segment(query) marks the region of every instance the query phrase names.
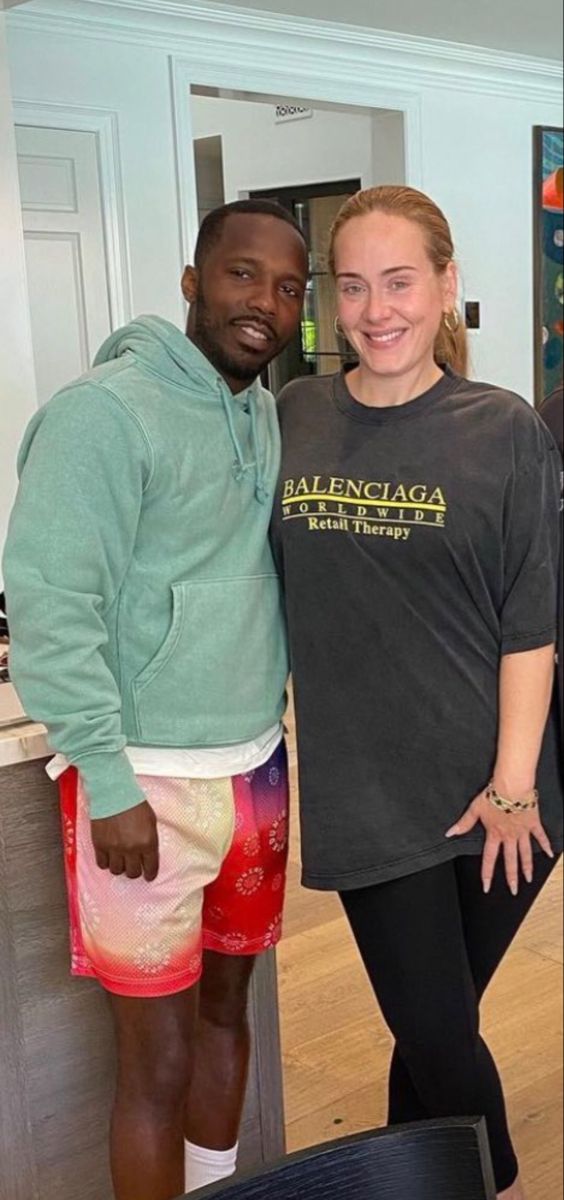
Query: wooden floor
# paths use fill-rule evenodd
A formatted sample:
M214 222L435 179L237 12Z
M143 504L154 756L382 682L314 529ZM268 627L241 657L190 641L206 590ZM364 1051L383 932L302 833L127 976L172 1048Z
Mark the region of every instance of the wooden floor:
M378 1011L338 903L333 895L303 891L299 882L299 837L294 819L285 939L278 953L288 1147L294 1150L385 1124L386 1080L391 1041ZM544 893L491 988L484 1006L484 1032L502 1073L529 1200L563 1200L562 1133L562 872L561 867ZM292 768L295 804L296 771Z

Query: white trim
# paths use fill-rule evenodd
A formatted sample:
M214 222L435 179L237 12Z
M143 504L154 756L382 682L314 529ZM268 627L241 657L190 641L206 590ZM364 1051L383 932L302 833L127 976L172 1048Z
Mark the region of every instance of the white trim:
M217 62L232 62L244 48L251 52L252 74L246 81L246 90L255 90L254 69L257 60L264 69L267 60L278 66L281 56L290 59L296 73L305 59L316 77L325 69L327 79L344 74L357 81L370 79L375 72L383 89L387 85L412 89L430 86L504 96L541 100L561 98L561 71L556 61L348 25L231 8L222 4L207 5L195 0L35 0L7 16L8 25L36 31L125 42L159 48L172 55L185 53L196 59L211 53Z
M182 260L184 264L194 263L194 251L199 231L199 215L193 129L190 96L190 75L193 64L187 64L171 57L170 64L174 130L180 241Z
M559 75L560 65L558 60L549 60L491 48L427 37L320 19L282 14L271 11L262 12L253 8L233 7L228 3L215 2L203 3L199 0L85 0L101 8L121 10L129 13L142 12L188 19L222 27L232 24L250 31L284 33L301 38L314 36L332 41L347 42L373 48L403 51L462 62L466 68L469 62L488 67L496 66L511 70L523 69L544 71L547 67L552 68L555 76ZM52 2L42 6L42 12L53 7ZM60 9L62 0L54 0L55 8ZM65 0L75 8L74 0Z
M123 189L121 174L118 116L113 111L87 107L15 99L13 101L14 124L18 125L95 133L97 140L101 193L101 199L108 274L108 294L112 329L120 328L132 318L131 282Z

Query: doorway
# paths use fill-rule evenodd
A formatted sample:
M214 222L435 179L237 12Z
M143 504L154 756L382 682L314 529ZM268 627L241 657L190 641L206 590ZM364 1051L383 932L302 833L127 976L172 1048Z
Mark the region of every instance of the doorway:
M307 99L193 85L190 92L196 190L199 198L206 189L206 166L201 147L214 143L217 176L221 175L225 203L247 198L276 200L293 215L303 230L310 252L310 275L301 327L289 347L270 367L265 382L276 395L287 382L299 376L333 373L344 363L356 360L348 344L335 330L335 299L328 267L329 230L343 202L361 188L381 183L402 183L406 181L405 113L318 101L314 105Z
M286 383L300 376L327 374L337 372L344 362L355 361L355 357L346 340L338 334L335 322L335 299L328 261L329 231L343 203L361 188L363 182L358 178L340 182L291 187L252 192L250 198L274 200L291 213L301 227L308 245L310 271L301 325L295 337L286 349L271 366L269 373L270 388L277 394Z

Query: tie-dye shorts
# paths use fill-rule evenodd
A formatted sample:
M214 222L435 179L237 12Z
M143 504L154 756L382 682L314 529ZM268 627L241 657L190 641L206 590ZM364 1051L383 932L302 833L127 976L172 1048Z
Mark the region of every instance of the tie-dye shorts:
M76 769L68 769L60 780L61 801L71 933L72 974L97 978L109 992L130 997L158 997L180 992L196 984L201 977L204 949L228 955L255 955L275 947L281 936L288 850L288 780L286 750L282 743L266 764L244 776L214 780L194 780L141 776L138 780L157 817L160 846L160 872L154 883L113 875L98 868L92 844L87 802Z

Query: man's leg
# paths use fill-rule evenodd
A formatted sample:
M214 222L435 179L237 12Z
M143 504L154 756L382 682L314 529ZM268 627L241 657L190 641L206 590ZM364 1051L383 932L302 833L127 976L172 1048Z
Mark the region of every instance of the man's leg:
M233 788L231 780L198 780L140 776L141 786L157 817L160 843L160 873L154 882L111 875L98 867L92 843L88 803L75 772L69 772L62 797L74 972L97 977L110 995L116 1027L118 1056L118 1084L112 1126L112 1164L117 1200L171 1200L184 1192L184 1118L194 1062L202 955L202 901L208 887L217 879L233 827Z
M111 1164L116 1200L176 1200L184 1191L184 1103L192 1077L197 1020L198 986L176 995L156 1000L110 996L116 1029L118 1064L117 1088L111 1127Z
M236 1160L236 1147L246 1091L250 1053L250 1036L247 1013L249 984L255 961L254 957L232 957L209 951L204 954L204 971L200 988L200 1002L194 1068L186 1112L185 1136L188 1143L187 1162L187 1186L192 1189L199 1184L210 1183L234 1172Z
M186 1126L188 1188L193 1191L198 1183L211 1183L235 1172L237 1141L248 1073L250 1042L247 1018L248 990L256 956L276 947L281 935L288 845L288 777L285 745L281 743L267 763L231 781L236 815L234 837L218 878L206 888L203 907L204 963L194 1076L188 1100Z

